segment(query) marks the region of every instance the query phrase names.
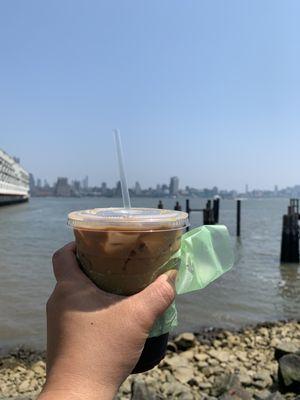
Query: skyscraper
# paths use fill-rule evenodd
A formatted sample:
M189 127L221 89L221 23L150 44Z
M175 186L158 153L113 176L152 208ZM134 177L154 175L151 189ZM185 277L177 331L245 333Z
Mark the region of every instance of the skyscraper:
M134 192L136 196L140 196L142 194L142 190L139 182L136 182L135 185Z
M179 178L176 176L172 177L171 177L170 181L169 190L171 195L176 196L178 194L179 188Z
M87 176L83 179L82 184L84 190L88 190L89 185L88 176Z
M104 195L107 193L107 183L106 182L102 182L101 189L101 194Z
M71 196L72 193L71 188L68 182L68 179L64 177L58 177L55 186L54 192L56 196L63 197L67 197Z
M35 181L34 176L31 172L29 175L29 182L31 195L34 192L35 188Z

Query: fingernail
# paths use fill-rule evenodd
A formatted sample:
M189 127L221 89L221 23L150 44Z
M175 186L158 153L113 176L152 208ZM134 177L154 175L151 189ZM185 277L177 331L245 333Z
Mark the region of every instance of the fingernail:
M175 287L175 284L177 276L177 270L172 269L172 270L167 271L164 273L168 276L168 280L170 284L174 287Z

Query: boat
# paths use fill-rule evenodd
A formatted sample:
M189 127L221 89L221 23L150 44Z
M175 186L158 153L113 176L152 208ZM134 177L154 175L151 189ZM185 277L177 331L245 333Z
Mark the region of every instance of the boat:
M5 205L20 203L28 201L30 196L29 185L29 174L20 164L19 160L10 156L4 151L0 149L0 206Z

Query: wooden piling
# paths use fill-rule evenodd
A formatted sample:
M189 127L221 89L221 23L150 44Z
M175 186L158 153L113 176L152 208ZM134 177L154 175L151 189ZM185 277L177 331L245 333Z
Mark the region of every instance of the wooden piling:
M208 200L206 204L206 208L204 209L203 210L203 224L206 225L212 225L215 223L214 220L214 211L211 207L211 200Z
M219 208L220 202L219 198L213 200L213 210L214 224L219 223Z
M190 214L191 209L190 208L190 203L189 199L186 199L186 213Z
M240 223L241 225L241 200L238 199L237 202L237 218L236 233L237 237L240 237L241 230L240 227L241 229Z
M177 201L174 207L174 210L181 211L182 209L182 208L178 201Z
M281 263L299 263L299 208L299 199L290 199L290 206L288 206L288 212L283 217L282 229L281 252L280 259Z

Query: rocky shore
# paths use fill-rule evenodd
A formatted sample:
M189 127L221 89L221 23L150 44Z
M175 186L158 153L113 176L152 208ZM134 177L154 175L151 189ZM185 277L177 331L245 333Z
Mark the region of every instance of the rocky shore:
M199 333L184 333L174 338L169 342L167 355L160 365L147 373L130 376L122 385L117 396L117 400L150 400L169 399L192 400L202 399L213 400L217 398L223 400L246 399L268 400L293 399L300 400L300 322L291 321L289 322L266 323L236 331L231 331L219 329L205 330ZM35 399L45 380L45 353L23 348L19 348L0 357L0 399Z

